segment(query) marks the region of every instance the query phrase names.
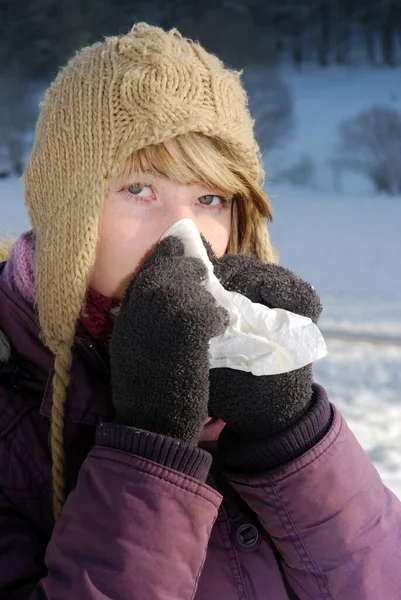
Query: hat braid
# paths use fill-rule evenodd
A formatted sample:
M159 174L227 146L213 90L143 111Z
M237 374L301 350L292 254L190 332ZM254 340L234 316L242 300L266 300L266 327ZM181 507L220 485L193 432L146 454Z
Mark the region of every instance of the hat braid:
M55 521L60 516L65 499L64 458L64 406L67 390L70 380L70 372L72 357L71 346L63 343L59 348L55 356L53 386L53 399L51 421L51 442L52 464L53 494L53 509Z

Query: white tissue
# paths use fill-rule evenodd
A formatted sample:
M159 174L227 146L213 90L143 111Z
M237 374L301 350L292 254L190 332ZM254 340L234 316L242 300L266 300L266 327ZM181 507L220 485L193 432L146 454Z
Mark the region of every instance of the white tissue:
M324 339L318 328L309 318L281 309L271 309L261 304L252 302L242 294L225 290L214 274L214 269L195 224L191 219L182 219L173 224L161 237L174 236L179 237L185 245L185 255L202 259L207 268L208 276L204 283L207 290L215 297L216 301L228 311L230 318L229 325L224 334L214 337L209 341L210 368L226 367L249 372L255 375L272 375L291 371L300 368L321 358L328 354Z

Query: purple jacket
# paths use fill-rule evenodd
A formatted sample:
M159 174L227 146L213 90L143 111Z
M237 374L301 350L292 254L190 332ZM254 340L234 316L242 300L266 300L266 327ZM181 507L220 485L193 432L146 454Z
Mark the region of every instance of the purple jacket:
M52 356L39 340L36 322L31 310L0 281L0 328L11 341L13 359L0 370L0 600L88 599L149 600L340 600L395 600L401 597L401 505L397 498L383 486L380 477L334 406L330 430L311 450L281 467L258 474L244 475L225 471L216 452L207 482L130 451L108 447L95 438L98 423L112 419L109 377L86 342L75 343L72 382L67 399L65 432L67 500L61 517L54 528L51 505L51 458L48 444L51 389ZM325 391L316 385L315 393L323 398Z

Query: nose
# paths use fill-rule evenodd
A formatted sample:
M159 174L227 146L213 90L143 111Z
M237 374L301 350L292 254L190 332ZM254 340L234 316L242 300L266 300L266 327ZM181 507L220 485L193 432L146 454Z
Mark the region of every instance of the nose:
M166 216L167 216L166 221L166 229L179 220L188 218L194 221L196 226L196 217L193 211L190 206L186 205L183 203L178 203L174 206L170 206Z

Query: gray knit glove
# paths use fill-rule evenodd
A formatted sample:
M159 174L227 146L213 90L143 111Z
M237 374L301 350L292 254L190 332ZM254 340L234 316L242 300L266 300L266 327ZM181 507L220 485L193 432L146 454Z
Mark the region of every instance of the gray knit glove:
M203 424L208 414L209 378L209 340L225 330L228 320L227 311L217 306L213 297L202 284L208 273L201 260L184 256L184 246L177 237L168 237L161 241L147 258L129 285L116 321L110 343L110 353L113 402L116 412L116 422L176 438L197 445Z
M210 381L209 414L222 418L234 432L245 441L257 440L269 437L289 427L303 415L309 408L312 396L312 367L309 365L294 371L278 375L264 376L255 376L248 372L224 368L210 370ZM278 265L266 264L256 259L244 256L227 255L218 260L213 255L209 246L208 253L214 264L215 274L227 290L236 291L246 296L251 300L272 308L281 308L311 318L315 324L322 310L319 298L312 286L290 271Z

